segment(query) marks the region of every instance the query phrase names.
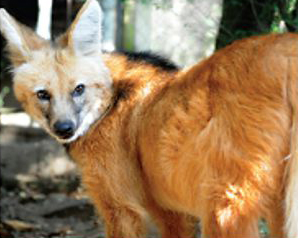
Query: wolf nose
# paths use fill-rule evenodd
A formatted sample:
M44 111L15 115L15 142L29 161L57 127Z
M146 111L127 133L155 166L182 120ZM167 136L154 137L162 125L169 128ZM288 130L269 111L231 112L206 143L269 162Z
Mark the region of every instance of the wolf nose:
M66 121L57 121L54 125L54 130L56 134L60 137L64 139L66 139L72 136L74 132L74 127L75 127L73 122L68 120Z

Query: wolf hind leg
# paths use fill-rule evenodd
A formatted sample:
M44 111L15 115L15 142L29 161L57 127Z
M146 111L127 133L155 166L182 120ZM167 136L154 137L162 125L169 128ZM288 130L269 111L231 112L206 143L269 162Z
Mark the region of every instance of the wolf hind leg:
M162 220L159 225L161 232L162 236L160 237L165 238L194 238L196 230L195 227L196 222L195 218L192 217L185 214L182 214L170 211L167 211L163 213Z
M235 185L223 185L219 187L214 186L206 191L207 197L209 199L204 199L202 206L203 208L201 218L201 227L203 238L251 238L259 238L258 222L261 210L261 206L258 199L252 194L258 194L258 191L251 189L244 191L244 186L239 186Z
M285 218L285 210L282 201L284 201L280 198L279 198L275 200L270 207L269 211L267 213L266 218L265 216L269 229L271 238L284 238L286 237L284 228Z
M103 213L105 220L105 231L108 238L141 238L145 237L145 232L146 234L143 216L136 211L134 211L128 208L117 208L115 209L105 210Z
M163 209L153 201L151 201L151 205L147 207L147 209L152 217L153 217L156 224L159 229L162 238L195 238L196 230L196 224L198 223L198 219L186 214L181 213Z
M213 213L203 217L205 218L201 221L202 227L202 238L233 238L237 237L246 238L259 238L258 222L258 218L247 218L241 217L240 219L237 215L233 215L232 214L233 218L222 218L224 217L219 218ZM226 219L228 223L233 223L228 225L220 223L224 221L220 221L218 220ZM221 215L224 216L226 215Z

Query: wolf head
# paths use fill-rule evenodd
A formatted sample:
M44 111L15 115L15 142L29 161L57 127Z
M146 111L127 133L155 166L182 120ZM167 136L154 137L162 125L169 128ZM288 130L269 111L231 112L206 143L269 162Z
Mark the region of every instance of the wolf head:
M111 78L108 70L103 62L101 54L101 10L99 4L94 0L89 0L83 6L73 23L65 34L58 38L54 43L41 38L32 31L15 20L3 9L0 10L0 28L3 35L6 39L9 56L13 66L14 90L16 96L23 106L26 111L43 127L54 137L63 143L74 141L88 130L91 124L103 117L107 111L111 103L113 91Z

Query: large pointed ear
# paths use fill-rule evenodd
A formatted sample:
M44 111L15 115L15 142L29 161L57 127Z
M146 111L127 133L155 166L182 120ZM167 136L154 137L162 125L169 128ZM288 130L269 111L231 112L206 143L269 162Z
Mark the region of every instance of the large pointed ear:
M74 21L70 27L63 40L64 41L66 40L67 47L71 48L76 55L86 55L97 54L101 53L101 30L102 12L100 6L96 0L88 0L83 6L77 15Z
M45 40L36 35L32 30L25 26L19 23L3 9L0 9L0 29L2 34L7 41L7 46L10 59L14 66L17 66L29 60L31 56L31 51L37 50L47 44Z

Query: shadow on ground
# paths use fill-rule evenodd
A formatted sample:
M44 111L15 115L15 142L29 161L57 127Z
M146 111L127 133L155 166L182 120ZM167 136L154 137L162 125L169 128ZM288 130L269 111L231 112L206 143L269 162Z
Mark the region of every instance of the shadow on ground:
M67 156L63 148L53 140L46 135L41 129L33 128L25 128L13 126L1 126L1 139L0 143L1 149L1 199L0 203L1 215L0 233L1 237L31 238L56 237L97 238L104 237L102 224L98 219L94 211L93 207L84 195L84 191L80 185L80 180L75 165Z

